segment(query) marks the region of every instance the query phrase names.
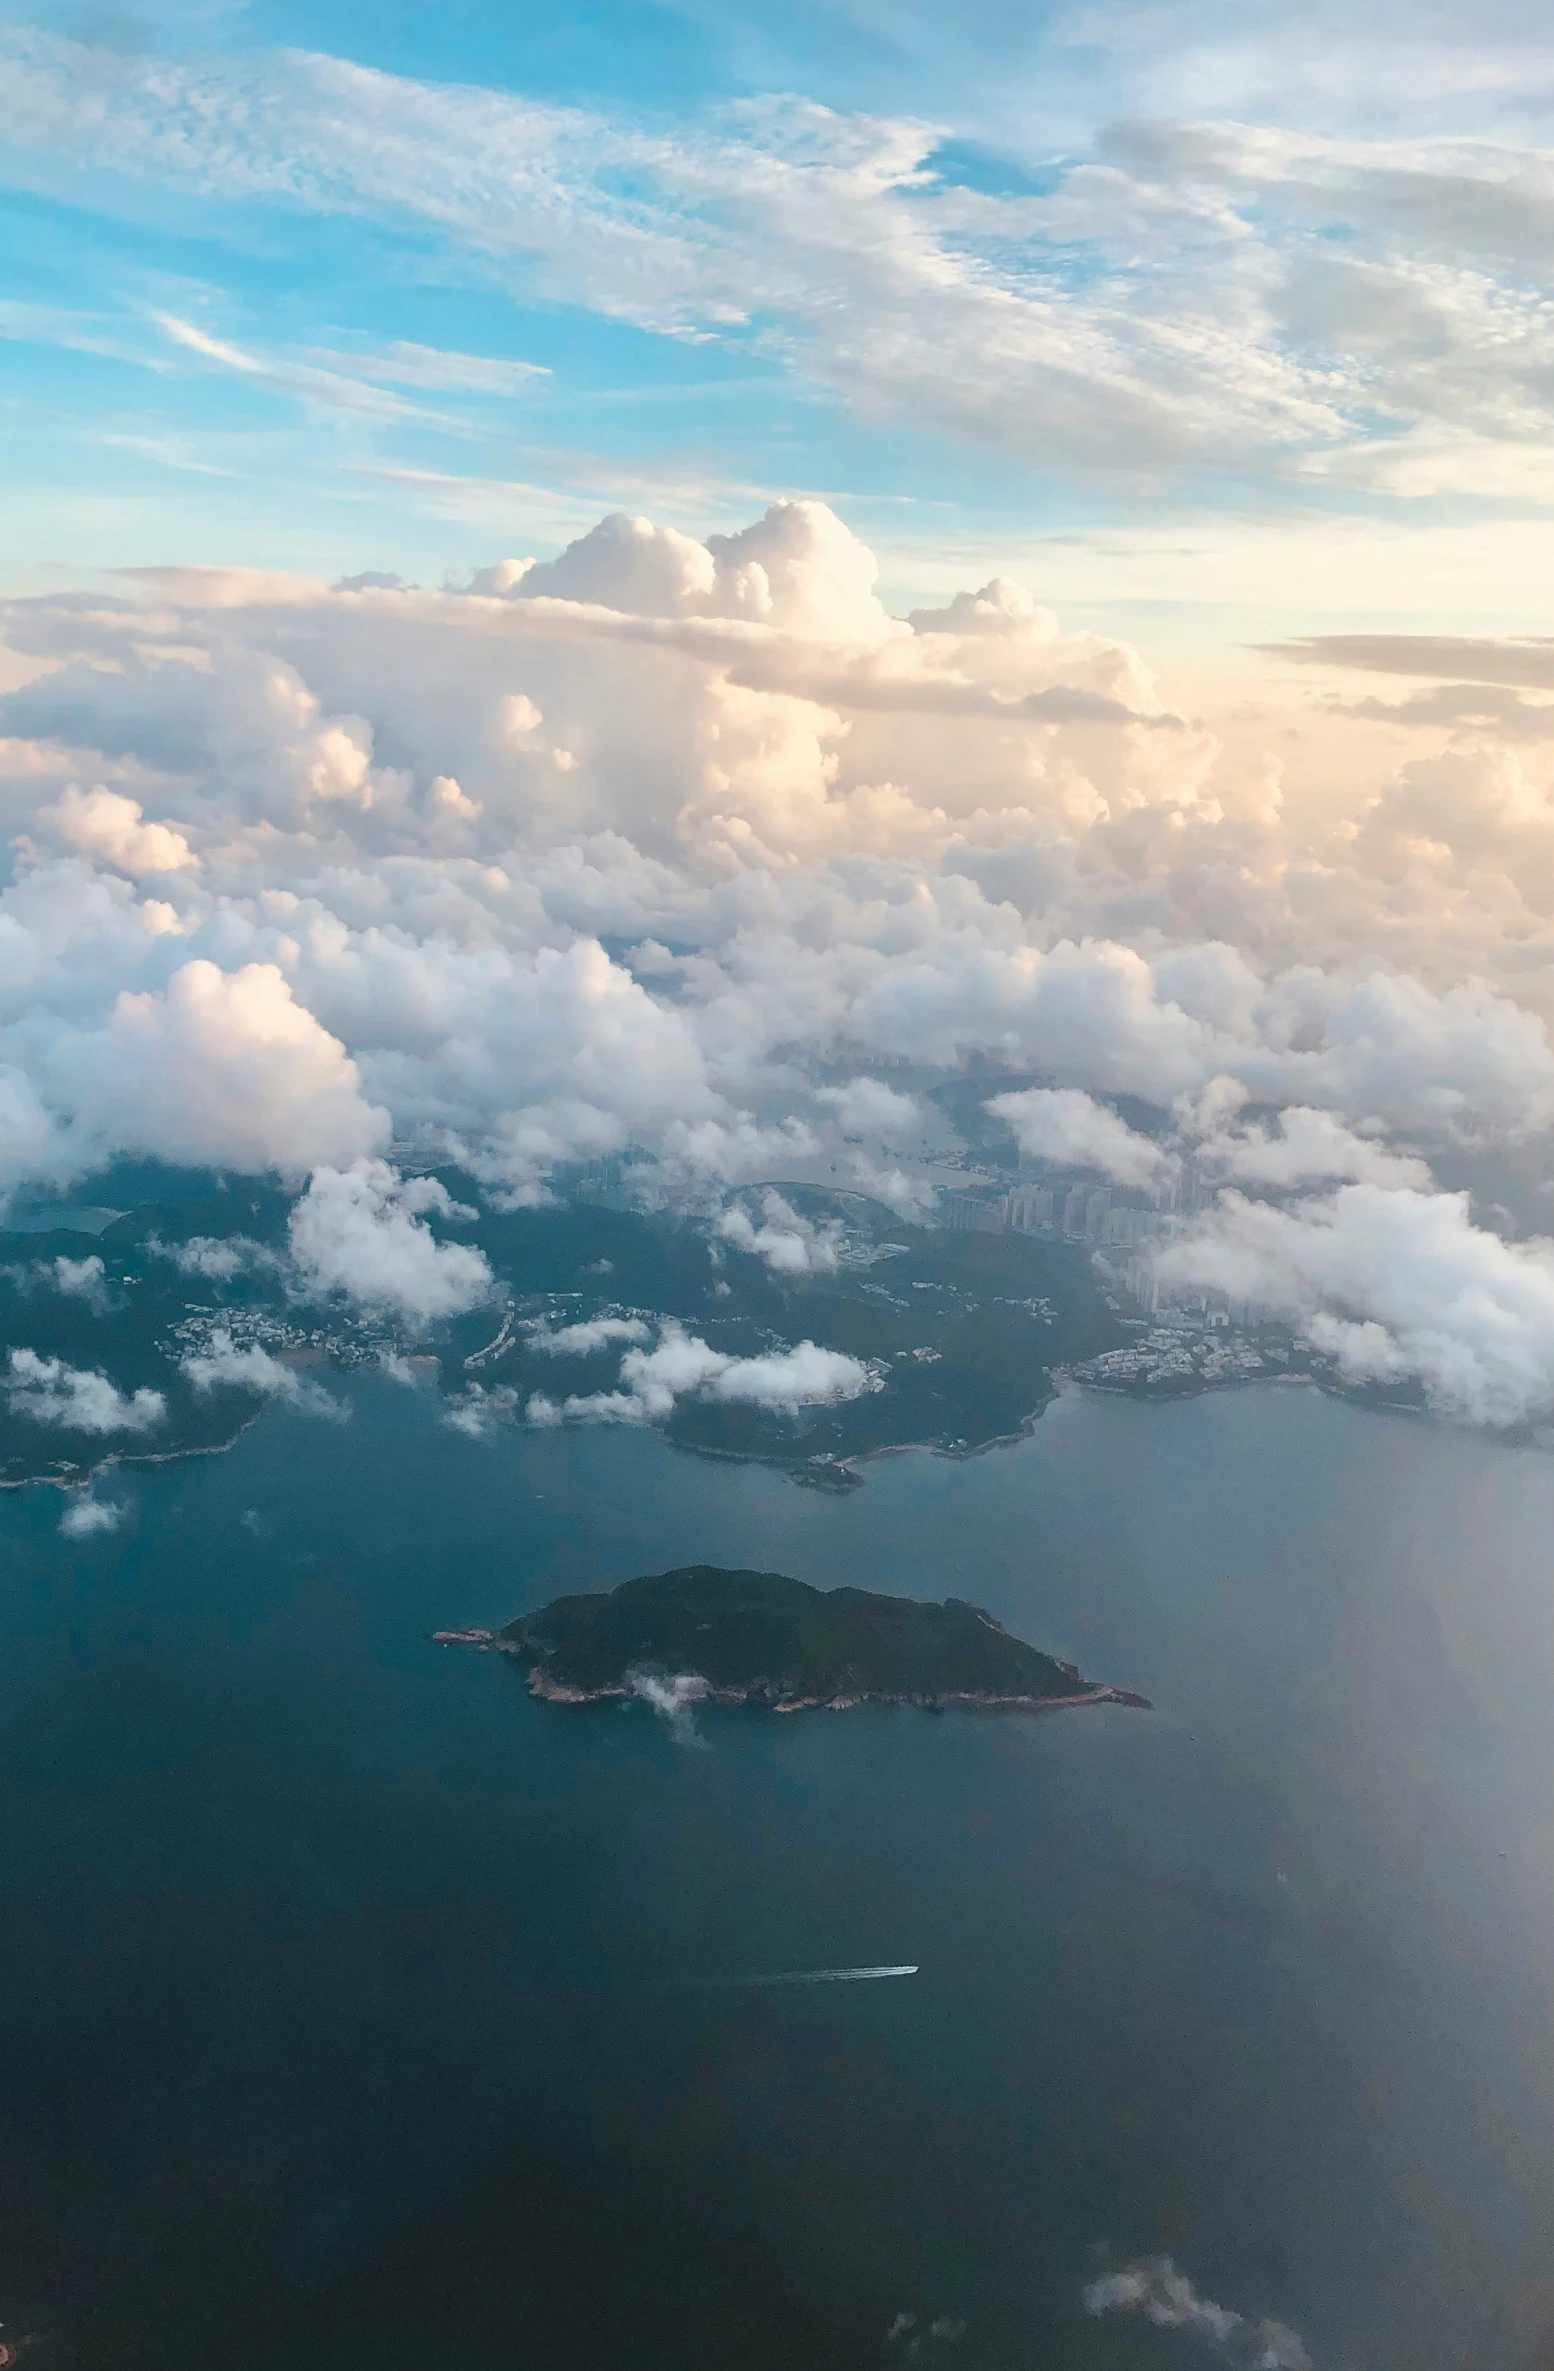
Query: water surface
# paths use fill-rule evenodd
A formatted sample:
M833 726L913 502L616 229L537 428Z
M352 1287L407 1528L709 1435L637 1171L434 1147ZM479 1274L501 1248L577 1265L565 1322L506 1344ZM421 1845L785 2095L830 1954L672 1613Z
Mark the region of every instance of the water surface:
M47 2331L54 2364L496 2366L885 2364L896 2314L964 2321L918 2356L971 2366L1168 2365L1210 2359L1206 2340L1081 2311L1097 2258L1169 2251L1206 2296L1299 2329L1317 2371L1523 2371L1553 2327L1554 1640L1549 1577L1554 1460L1278 1387L1159 1407L1068 1397L1018 1446L965 1462L904 1454L840 1499L622 1430L466 1439L439 1423L432 1396L366 1383L344 1428L276 1410L225 1455L119 1474L129 1520L114 1537L64 1541L50 1490L0 1500L6 1991L0 2030L0 2318ZM707 1710L686 1747L641 1707L576 1714L531 1704L503 1663L426 1643L434 1626L498 1622L557 1593L695 1559L984 1603L1031 1641L1155 1699L1157 1710L998 1720L874 1709L785 1720ZM898 1963L913 1979L772 1987L771 1974Z

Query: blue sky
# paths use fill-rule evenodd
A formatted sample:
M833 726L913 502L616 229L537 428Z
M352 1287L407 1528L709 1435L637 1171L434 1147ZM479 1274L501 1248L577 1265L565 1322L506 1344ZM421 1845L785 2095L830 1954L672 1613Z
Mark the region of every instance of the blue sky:
M508 552L549 552L608 508L648 513L699 533L740 523L778 494L822 494L880 551L887 597L902 603L1012 571L1077 620L1140 631L1179 655L1224 654L1249 635L1423 619L1456 630L1537 630L1545 510L1554 496L1554 343L1546 257L1554 194L1544 142L1550 51L1530 10L1371 12L1359 34L1336 9L616 6L514 9L468 0L444 8L274 5L12 11L0 46L3 365L12 587L140 565L190 561L439 579Z

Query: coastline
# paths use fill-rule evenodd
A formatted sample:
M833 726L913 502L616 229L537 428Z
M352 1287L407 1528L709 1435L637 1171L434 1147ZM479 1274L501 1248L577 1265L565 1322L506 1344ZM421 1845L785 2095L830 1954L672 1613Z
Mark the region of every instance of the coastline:
M23 1490L42 1486L57 1488L65 1492L91 1487L97 1476L107 1470L131 1466L142 1467L170 1464L190 1458L224 1454L233 1449L246 1431L268 1413L271 1402L266 1401L246 1416L229 1438L218 1442L192 1444L187 1447L148 1452L112 1451L91 1465L0 1479L0 1490Z
M1138 1693L1106 1682L1052 1697L951 1691L930 1695L865 1690L858 1693L774 1698L755 1688L702 1686L693 1701L764 1710L780 1716L812 1710L841 1712L872 1704L940 1712L951 1711L1041 1713L1110 1703L1129 1709L1154 1710L1151 1701ZM639 1694L630 1677L586 1690L552 1678L541 1663L532 1662L526 1679L527 1692L538 1701L574 1706L632 1699ZM430 1633L430 1644L468 1646L520 1660L522 1650L506 1642L501 1633L469 1625ZM682 1674L681 1678L698 1679L700 1675Z
M1081 1377L1066 1369L1051 1369L1052 1387L1014 1430L960 1446L933 1437L887 1442L848 1454L811 1459L678 1440L667 1427L648 1427L680 1454L731 1463L759 1465L786 1474L797 1486L840 1496L864 1486L867 1467L877 1461L918 1452L962 1463L1026 1440L1056 1400L1072 1391L1157 1407L1214 1393L1273 1386L1302 1386L1360 1408L1419 1419L1430 1417L1431 1410L1413 1403L1369 1397L1309 1372L1250 1375L1195 1380L1177 1388L1160 1390ZM51 1486L65 1493L91 1487L96 1476L112 1468L157 1466L226 1453L271 1409L269 1400L246 1415L227 1440L156 1451L111 1451L95 1462L0 1479L0 1492Z
M928 1695L866 1690L859 1693L773 1698L753 1688L704 1688L694 1702L748 1708L783 1716L809 1711L847 1712L868 1705L915 1709L935 1713L954 1711L1037 1714L1103 1704L1115 1704L1128 1709L1153 1710L1151 1701L1139 1694L1107 1683L1081 1691L1048 1697L950 1692ZM573 1706L633 1699L639 1693L627 1680L585 1690L554 1680L537 1664L528 1672L527 1690L536 1700ZM497 1651L512 1655L516 1650L498 1645Z
M1021 1420L1017 1429L964 1445L950 1445L937 1438L890 1442L842 1456L800 1461L752 1452L724 1451L692 1445L694 1454L725 1457L778 1467L800 1486L839 1493L862 1486L866 1477L860 1469L873 1462L911 1453L925 1453L962 1463L1002 1448L1016 1446L1028 1437L1063 1391L1058 1370L1052 1370L1053 1386Z

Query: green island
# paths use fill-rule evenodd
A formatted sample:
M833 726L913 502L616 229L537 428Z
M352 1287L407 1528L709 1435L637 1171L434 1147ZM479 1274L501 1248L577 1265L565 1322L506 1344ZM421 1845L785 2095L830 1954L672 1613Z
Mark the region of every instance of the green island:
M780 1714L818 1708L842 1710L867 1702L985 1710L1038 1711L1105 1702L1147 1708L1147 1699L1122 1689L1088 1682L1075 1667L1012 1637L992 1614L963 1601L925 1602L848 1587L824 1590L783 1574L697 1565L627 1581L611 1591L563 1597L495 1632L475 1630L436 1632L437 1643L467 1643L509 1654L527 1668L530 1693L553 1702L576 1704L637 1695L673 1711L698 1700L755 1705Z

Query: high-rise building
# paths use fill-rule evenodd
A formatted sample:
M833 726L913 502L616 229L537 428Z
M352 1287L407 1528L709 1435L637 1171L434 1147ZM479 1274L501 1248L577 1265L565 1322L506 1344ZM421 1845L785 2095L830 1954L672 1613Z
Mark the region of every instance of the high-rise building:
M969 1194L951 1193L944 1204L944 1221L950 1228L962 1231L1004 1232L1005 1212L1002 1202L988 1202Z
M1125 1277L1127 1290L1139 1308L1152 1315L1158 1312L1160 1295L1159 1283L1150 1261L1135 1257L1126 1264Z
M1022 1232L1035 1232L1050 1228L1054 1222L1055 1198L1050 1188L1026 1185L1015 1188L1009 1193L1006 1204L1007 1222L1010 1228Z

